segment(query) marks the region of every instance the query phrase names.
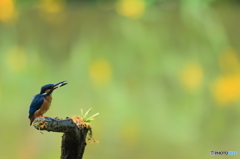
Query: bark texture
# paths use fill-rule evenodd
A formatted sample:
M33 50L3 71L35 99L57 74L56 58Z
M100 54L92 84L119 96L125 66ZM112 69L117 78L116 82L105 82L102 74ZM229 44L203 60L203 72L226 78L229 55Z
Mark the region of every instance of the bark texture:
M86 144L86 138L89 130L91 134L91 129L89 125L86 125L83 121L79 122L79 120L75 120L71 118L61 119L52 118L46 117L39 117L34 120L33 124L36 129L45 131L60 132L64 133L62 137L61 154L61 159L82 159L84 152ZM82 119L79 116L78 119Z

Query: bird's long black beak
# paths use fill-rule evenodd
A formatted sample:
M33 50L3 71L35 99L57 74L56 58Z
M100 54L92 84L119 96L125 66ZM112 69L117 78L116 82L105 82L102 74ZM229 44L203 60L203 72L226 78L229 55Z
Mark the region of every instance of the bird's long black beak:
M61 82L60 82L56 84L52 87L53 90L63 86L69 83L65 82L67 81L63 81Z

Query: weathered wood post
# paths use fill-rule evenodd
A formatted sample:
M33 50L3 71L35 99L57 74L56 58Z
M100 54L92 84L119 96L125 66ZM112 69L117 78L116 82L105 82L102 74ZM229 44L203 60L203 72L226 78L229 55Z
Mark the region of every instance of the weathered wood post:
M61 154L61 159L82 159L84 152L86 144L86 139L89 132L89 139L91 139L92 132L89 123L84 122L82 118L83 117L76 117L78 116L70 118L63 119L59 119L47 117L39 117L34 120L33 124L35 128L41 131L46 131L51 132L49 131L56 132L60 132L64 133L62 137Z

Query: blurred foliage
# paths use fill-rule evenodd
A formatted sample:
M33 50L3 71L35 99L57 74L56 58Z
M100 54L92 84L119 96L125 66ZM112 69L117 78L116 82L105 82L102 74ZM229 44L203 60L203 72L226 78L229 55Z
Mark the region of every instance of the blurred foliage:
M60 152L61 134L47 133L41 134L32 127L29 128L28 111L32 96L39 92L42 85L67 80L70 84L57 90L53 94L53 103L46 116L63 118L69 116L79 115L81 109L87 110L91 108L96 112L102 113L92 123L94 138L101 142L97 144L88 144L84 155L85 159L98 158L130 159L183 158L195 159L210 158L210 150L223 151L237 151L240 120L239 116L240 110L240 60L239 29L240 25L238 13L240 7L237 0L228 1L220 0L180 0L110 0L106 1L96 0L92 1L70 0L39 0L35 1L25 0L0 0L0 101L1 109L0 150L1 158L36 159L44 158L46 159L59 158Z

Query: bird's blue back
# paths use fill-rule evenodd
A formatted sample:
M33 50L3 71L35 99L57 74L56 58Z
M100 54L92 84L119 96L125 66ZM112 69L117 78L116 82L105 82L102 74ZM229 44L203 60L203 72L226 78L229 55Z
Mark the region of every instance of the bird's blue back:
M40 108L42 105L44 101L45 96L41 94L37 94L34 98L30 106L29 113L31 115L35 114L33 113L36 112L39 108L40 110Z

